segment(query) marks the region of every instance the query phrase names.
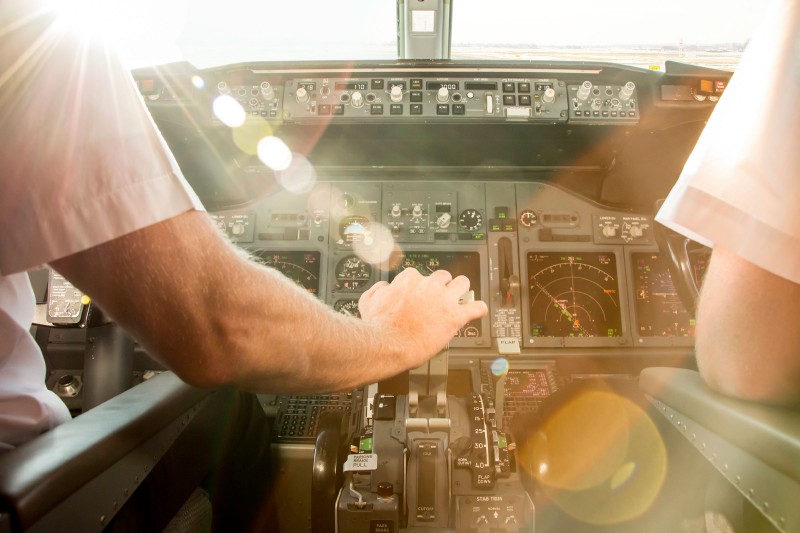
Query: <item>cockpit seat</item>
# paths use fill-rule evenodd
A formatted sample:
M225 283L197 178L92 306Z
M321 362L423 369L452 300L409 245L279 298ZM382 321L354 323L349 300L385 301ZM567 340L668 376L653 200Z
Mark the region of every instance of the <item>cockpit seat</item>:
M800 421L800 411L755 403L728 397L712 391L696 371L677 368L649 368L641 371L640 386L645 394L658 410L747 501L778 531L800 531Z
M212 434L211 428L218 424L234 392L226 390L215 391L199 389L187 385L171 372L164 372L94 408L28 443L0 457L0 532L31 531L98 531L103 529L136 498L155 479L166 484L154 498L154 490L148 490L146 519L139 517L139 526L154 526L153 509L148 507L154 499L164 503L165 522L175 513L175 508L168 508L172 499L179 500L173 506L179 508L206 475L215 452L213 442L202 434ZM165 475L161 466L170 455L180 458L178 476ZM193 468L184 469L185 463L192 463Z

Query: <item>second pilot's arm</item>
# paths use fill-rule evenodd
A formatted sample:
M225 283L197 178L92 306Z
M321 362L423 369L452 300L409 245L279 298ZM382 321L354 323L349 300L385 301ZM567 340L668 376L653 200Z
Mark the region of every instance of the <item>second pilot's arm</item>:
M800 401L800 270L800 144L800 4L790 0L774 1L759 31L754 35L739 66L658 217L667 226L714 249L698 305L696 350L699 369L709 385L726 394L770 403L793 404Z

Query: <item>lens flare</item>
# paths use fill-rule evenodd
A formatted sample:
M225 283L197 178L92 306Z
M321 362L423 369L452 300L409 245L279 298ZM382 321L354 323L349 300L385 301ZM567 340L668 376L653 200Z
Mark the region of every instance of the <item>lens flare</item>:
M307 193L315 186L317 177L315 169L311 163L301 154L291 154L291 160L290 165L284 170L276 171L276 180L282 187L288 191L296 194Z
M645 513L652 505L660 491L666 476L666 448L655 425L643 410L628 399L609 391L590 390L582 392L563 405L544 422L530 436L519 443L519 456L521 464L531 476L537 480L544 494L565 512L584 522L599 525L615 524L631 520Z
M246 113L240 103L232 97L228 95L221 95L214 100L212 107L214 115L227 126L234 128L241 126L245 121L246 117Z
M354 244L353 248L356 255L369 264L376 265L387 263L393 252L400 250L394 239L389 229L384 225L377 223L370 224L369 231L363 240Z
M202 89L205 87L205 83L204 79L197 75L192 75L191 80L192 84L198 89Z
M490 367L491 371L494 375L499 377L505 375L508 371L509 367L509 363L507 359L503 357L499 357L492 362Z
M257 149L257 153L259 158L266 166L275 171L283 171L289 169L293 162L293 154L287 145L279 138L271 135L263 138L258 142Z
M232 138L233 142L242 152L250 155L254 155L258 154L258 147L260 142L266 137L272 134L272 127L264 120L256 119L254 120L249 120L239 128L235 128L231 130Z

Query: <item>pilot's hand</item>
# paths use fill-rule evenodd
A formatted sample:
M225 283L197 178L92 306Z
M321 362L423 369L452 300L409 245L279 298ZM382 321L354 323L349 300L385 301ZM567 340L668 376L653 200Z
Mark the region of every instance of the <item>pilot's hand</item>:
M398 274L391 284L384 281L378 282L361 296L359 303L362 320L376 325L385 333L387 342L395 342L404 347L403 354L409 369L419 366L441 350L453 337L463 325L488 313L487 305L481 301L459 303L460 298L469 290L470 282L466 276L453 277L446 270L438 270L426 277L413 268L408 268Z

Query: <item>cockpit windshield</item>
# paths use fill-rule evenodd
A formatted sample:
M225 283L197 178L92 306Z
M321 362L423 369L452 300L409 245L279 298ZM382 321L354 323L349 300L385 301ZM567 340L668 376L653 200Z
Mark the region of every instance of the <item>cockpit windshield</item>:
M764 11L763 3L752 0L645 2L638 0L613 0L601 3L588 0L576 0L560 5L538 0L500 0L488 3L475 0L448 1L451 18L451 60L560 60L609 62L662 71L666 60L671 60L733 71ZM83 11L82 20L92 20L93 28L104 28L113 36L131 68L184 60L200 68L255 61L350 60L398 60L398 3L393 0L338 0L334 2L316 3L233 0L222 3L210 0L159 2L152 0L138 2L77 0L68 4Z

